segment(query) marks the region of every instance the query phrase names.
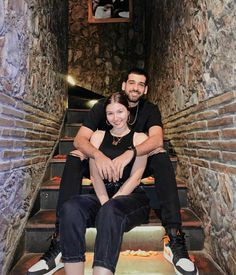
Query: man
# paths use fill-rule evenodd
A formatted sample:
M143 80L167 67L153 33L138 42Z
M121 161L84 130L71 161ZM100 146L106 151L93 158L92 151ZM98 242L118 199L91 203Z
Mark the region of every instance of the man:
M197 269L189 258L185 243L184 234L181 228L180 206L174 172L171 162L167 154L163 148L163 132L160 112L157 107L142 97L147 94L148 88L147 84L148 82L147 74L142 69L134 68L129 71L125 80L122 84L122 88L128 97L130 108L131 117L129 124L132 129L137 132L144 132L148 133L148 139L133 149L128 148L123 154L112 160L107 157L100 151L93 146L89 141L94 131L98 129L103 130L109 129L109 125L106 122L104 107L104 99L100 100L91 110L87 118L78 132L74 141L74 145L77 149L68 156L61 182L57 211L57 217L62 204L74 195L81 192L81 182L88 166L88 162L86 158L93 158L100 174L102 178L115 181L121 178L124 168L136 154L140 156L145 154L149 154L147 168L154 175L157 194L160 204L161 216L162 224L165 228L168 240L165 244L164 251L164 256L173 264L177 274L192 275L198 274ZM61 256L58 237L59 230L57 218L56 228L56 232L49 249L37 264L32 267L27 273L31 275L46 267L47 271L55 269L56 271Z

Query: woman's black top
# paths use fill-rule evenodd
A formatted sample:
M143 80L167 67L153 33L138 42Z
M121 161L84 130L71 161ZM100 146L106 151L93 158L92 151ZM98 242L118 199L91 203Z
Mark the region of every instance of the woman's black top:
M113 137L110 131L105 131L105 134L102 142L99 148L100 151L104 153L108 158L113 159L124 153L129 147L133 147L133 139L134 133L135 132L131 131L127 134L121 138L117 145L113 145L112 143L115 138L117 137ZM124 169L122 178L117 182L109 182L108 180L104 180L105 185L115 184L120 186L121 185L129 178L133 164L135 159L133 158L125 167Z
M109 130L104 132L106 133L105 134L99 149L105 155L111 159L113 159L117 157L126 151L127 149L128 148L133 146L133 139L134 133L135 132L131 131L126 135L122 137L117 145L113 145L112 143L114 139ZM130 176L133 164L135 160L135 158L133 158L125 167L124 169L122 178L118 180L120 181L114 182L110 182L107 180L103 180L106 187L106 188L109 198L113 196L119 189L120 187ZM136 191L137 187L135 190Z

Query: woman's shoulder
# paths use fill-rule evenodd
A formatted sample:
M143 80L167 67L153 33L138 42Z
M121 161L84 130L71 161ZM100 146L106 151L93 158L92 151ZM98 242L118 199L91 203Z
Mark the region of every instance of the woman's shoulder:
M135 146L141 143L147 139L148 137L145 133L139 132L134 132L134 134L133 138L134 144Z
M100 143L103 139L105 134L105 131L101 130L96 130L92 135L90 141L93 145L95 144L99 144L99 141Z
M106 132L103 130L97 130L92 134L98 135L102 135Z

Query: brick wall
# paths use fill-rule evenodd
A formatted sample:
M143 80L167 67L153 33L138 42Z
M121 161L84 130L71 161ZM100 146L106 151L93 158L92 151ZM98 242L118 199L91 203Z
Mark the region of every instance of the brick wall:
M44 174L49 159L59 135L66 104L66 86L63 75L67 72L67 16L68 8L64 1L43 1L43 7L41 1L20 1L0 1L0 8L0 225L0 274L6 274L14 252L20 237Z
M236 64L235 31L236 26L235 19L236 10L235 1L167 1L149 1L147 10L159 15L147 18L148 25L153 27L147 31L148 42L152 41L147 56L147 64L149 75L151 76L149 94L149 98L159 106L163 117L165 136L171 140L178 157L177 176L183 180L189 188L188 197L192 207L196 210L203 222L206 237L205 248L228 274L236 274L236 257L235 253L236 235L236 211L236 117L235 113L236 107L235 72Z

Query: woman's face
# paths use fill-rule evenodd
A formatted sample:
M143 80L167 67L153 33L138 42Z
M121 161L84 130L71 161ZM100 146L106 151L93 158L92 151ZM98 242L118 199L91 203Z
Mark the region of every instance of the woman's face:
M127 126L127 119L128 121L129 112L125 106L121 104L116 102L117 103L111 103L107 105L106 110L106 116L109 123L115 128L124 128L122 127Z

